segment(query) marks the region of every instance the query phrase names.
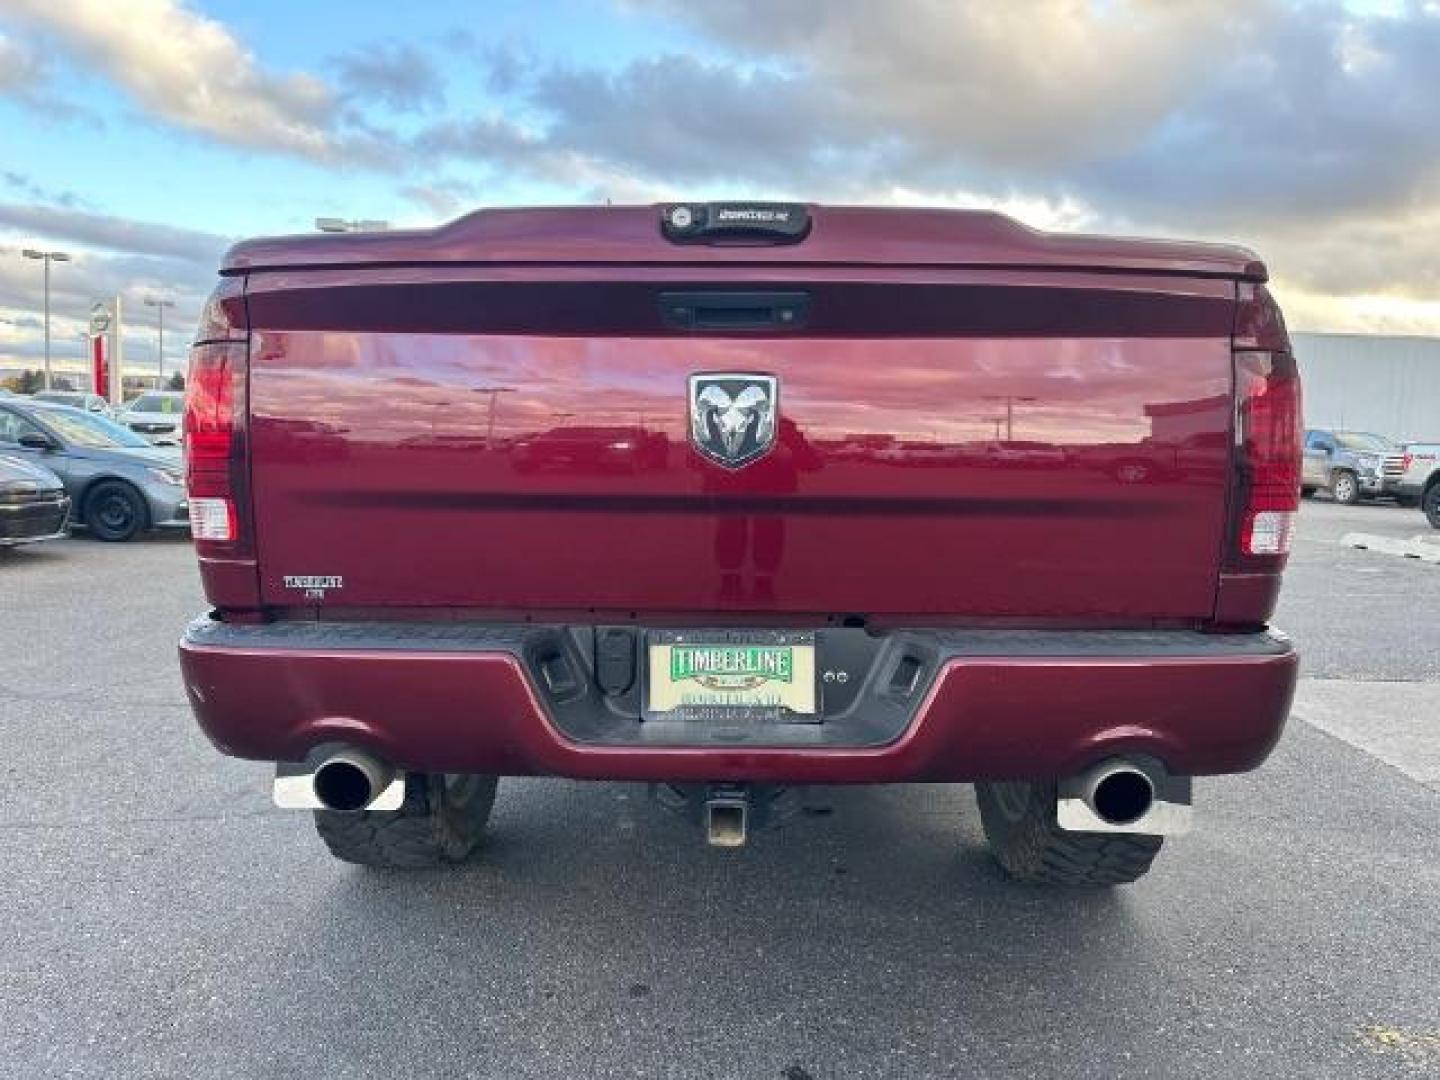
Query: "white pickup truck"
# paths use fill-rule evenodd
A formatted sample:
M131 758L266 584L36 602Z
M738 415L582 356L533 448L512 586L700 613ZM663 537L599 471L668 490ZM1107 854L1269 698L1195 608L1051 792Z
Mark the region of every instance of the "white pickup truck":
M1396 491L1403 501L1417 503L1422 509L1432 527L1440 530L1440 442L1418 442L1405 445L1403 458L1404 468Z

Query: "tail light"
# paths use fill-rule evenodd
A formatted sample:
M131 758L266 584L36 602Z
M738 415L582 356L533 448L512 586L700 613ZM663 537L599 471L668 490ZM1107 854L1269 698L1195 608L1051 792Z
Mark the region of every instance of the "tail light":
M206 597L225 618L243 621L261 611L251 507L248 406L249 388L248 319L244 294L245 278L223 277L207 302L190 355L183 423L183 430L190 522Z
M195 345L191 351L184 417L184 435L192 535L202 556L244 557L250 554L250 535L242 510L248 506L245 441L247 347L243 341Z
M191 530L201 558L246 559L254 553L248 518L249 499L248 482L247 421L248 354L244 336L237 338L222 308L228 292L222 287L207 307L207 316L202 322L199 342L191 348L183 424Z
M1236 397L1236 470L1232 507L1230 568L1241 570L1280 569L1289 553L1300 499L1302 430L1300 383L1293 355L1279 351L1243 351L1234 353Z

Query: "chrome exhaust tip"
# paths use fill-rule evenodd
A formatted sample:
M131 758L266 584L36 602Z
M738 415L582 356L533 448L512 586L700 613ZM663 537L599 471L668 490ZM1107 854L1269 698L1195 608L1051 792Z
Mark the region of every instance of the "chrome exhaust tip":
M1092 812L1110 825L1130 825L1141 819L1151 808L1155 795L1155 786L1146 773L1123 762L1106 762L1086 774L1082 797Z
M322 809L340 812L389 811L398 810L404 801L404 774L371 753L355 748L343 748L328 755L311 765L278 764L273 790L275 805L290 809Z
M1128 833L1154 835L1177 835L1189 831L1192 813L1190 777L1171 776L1159 763L1116 757L1099 762L1077 776L1060 781L1058 787L1057 824L1067 831Z
M394 768L363 751L346 750L329 757L317 767L312 777L312 786L316 799L326 809L345 812L356 812L368 808L378 795L389 787L394 778Z

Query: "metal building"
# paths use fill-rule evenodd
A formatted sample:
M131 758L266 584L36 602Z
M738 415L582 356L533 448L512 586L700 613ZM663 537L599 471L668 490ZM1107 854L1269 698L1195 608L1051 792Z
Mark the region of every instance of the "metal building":
M1440 441L1440 338L1296 332L1290 334L1303 382L1305 423L1307 427L1361 430L1386 435L1401 441Z

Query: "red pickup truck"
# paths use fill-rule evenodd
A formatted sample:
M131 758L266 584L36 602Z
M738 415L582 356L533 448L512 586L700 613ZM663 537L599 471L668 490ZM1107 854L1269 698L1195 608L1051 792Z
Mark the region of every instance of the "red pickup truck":
M179 651L189 700L204 731L224 753L277 763L276 802L314 809L319 832L337 857L374 866L459 862L477 848L501 775L647 781L664 803L696 818L712 844L733 845L784 816L803 784L975 782L983 825L998 862L1016 879L1090 885L1128 882L1147 870L1164 837L1189 826L1192 777L1256 768L1282 733L1298 664L1288 639L1269 627L1300 497L1300 389L1284 326L1256 256L1236 247L1043 234L994 213L744 203L483 211L433 230L252 240L230 250L191 355L185 423L191 516L209 611L187 629Z

